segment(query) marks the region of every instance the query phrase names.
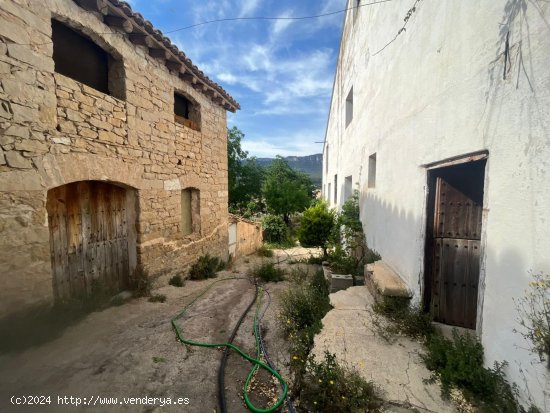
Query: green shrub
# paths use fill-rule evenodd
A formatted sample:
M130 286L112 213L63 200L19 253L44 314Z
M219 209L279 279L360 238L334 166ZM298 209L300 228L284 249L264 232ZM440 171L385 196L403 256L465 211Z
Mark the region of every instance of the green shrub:
M297 333L309 330L313 335L319 332L322 326L321 320L324 316L331 308L330 301L328 296L330 287L324 276L323 271L321 270L316 272L308 282L297 284L283 293L281 315L284 330L289 337L293 333Z
M208 254L200 257L199 258L196 263L192 265L189 274L189 278L192 280L200 280L215 277L217 271L224 268L225 264L220 258L216 257L212 257Z
M264 245L263 245L256 251L259 256L266 257L273 257L273 251L266 246Z
M254 268L251 272L251 276L264 282L278 282L284 280L285 271L283 269L275 267L274 263L268 262L260 265Z
M169 282L168 283L169 285L177 287L183 287L184 283L184 281L180 274L177 274L170 278Z
M413 338L428 338L435 332L432 322L432 318L430 314L423 311L420 306L411 306L409 298L399 297L383 297L381 301L376 302L373 306L374 311L387 317L393 322L390 326L385 326L384 329L391 334L397 333L406 335Z
M329 209L327 203L324 201L319 201L313 206L305 210L303 214L298 232L298 238L302 247L319 247L323 249L323 255L327 257L327 249L329 246L336 222L336 216L334 211Z
M505 374L503 370L507 363L495 363L494 368L488 369L483 366L484 356L483 346L476 338L469 334L460 335L455 328L452 340L446 339L440 334L433 334L429 339L427 345L427 353L422 357L428 369L434 372L432 380L439 378L442 384L442 390L444 394L448 394L451 388L456 387L462 390L467 399L472 403L481 405L481 411L490 413L495 412L514 413L522 410L517 403L516 397L517 389L506 381Z
M149 297L148 301L151 302L159 302L164 303L166 300L166 295L162 294L156 294Z
M318 363L312 359L308 360L300 396L300 410L315 412L358 412L373 411L382 405L375 393L374 385L364 379L354 370L345 368L338 364L334 354L325 351L324 359Z
M264 240L270 243L279 243L281 244L286 242L288 238L288 228L286 224L283 219L279 216L275 215L266 215L262 221L262 225L264 236Z
M327 259L329 263L331 269L334 273L339 274L345 274L358 275L363 273L361 262L357 258L350 256L338 245L334 250L329 253Z

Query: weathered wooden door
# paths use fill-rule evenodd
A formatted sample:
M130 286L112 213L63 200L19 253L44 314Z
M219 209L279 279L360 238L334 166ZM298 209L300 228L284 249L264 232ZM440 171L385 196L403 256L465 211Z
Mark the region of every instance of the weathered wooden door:
M56 299L77 298L89 295L99 289L113 292L126 288L130 272L130 251L135 251L135 237L133 233L135 212L132 208L133 191L107 183L94 181L84 181L68 184L48 191L47 205L50 239L54 294Z
M445 168L438 172L434 184L434 201L432 260L431 310L435 320L447 324L475 329L476 325L480 262L480 245L482 221L484 162L450 168Z

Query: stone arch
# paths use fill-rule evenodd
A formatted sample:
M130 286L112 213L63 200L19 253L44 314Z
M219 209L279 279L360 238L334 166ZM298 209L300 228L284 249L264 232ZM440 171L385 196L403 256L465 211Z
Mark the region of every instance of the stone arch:
M98 291L116 292L129 287L130 279L137 266L136 231L137 212L136 191L131 187L104 181L85 180L68 183L48 190L46 206L50 239L50 252L52 271L52 285L55 299L59 301L92 295Z

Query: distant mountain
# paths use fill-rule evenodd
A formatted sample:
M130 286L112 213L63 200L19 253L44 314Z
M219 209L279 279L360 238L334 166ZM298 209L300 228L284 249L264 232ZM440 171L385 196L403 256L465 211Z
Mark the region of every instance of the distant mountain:
M309 175L316 187L320 188L322 180L322 154L313 154L315 155L303 156L290 156L283 158L288 162L289 166L296 170L301 171ZM273 160L273 158L257 158L258 163L263 166L268 166Z

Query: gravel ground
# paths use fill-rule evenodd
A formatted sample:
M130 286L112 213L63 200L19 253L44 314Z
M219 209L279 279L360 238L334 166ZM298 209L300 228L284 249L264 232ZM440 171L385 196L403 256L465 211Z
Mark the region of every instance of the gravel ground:
M169 320L213 280L186 281L185 286L178 288L167 285L168 277L161 277L155 281L154 294L166 294L166 303L151 303L145 298L133 299L123 305L92 313L64 329L58 337L40 345L0 355L0 412L212 412L218 411L217 392L217 374L222 351L217 349L184 346L177 342ZM227 340L239 317L254 297L255 287L248 279L219 282L189 310L188 314L177 322L186 337L199 341L212 342L223 342ZM287 282L266 285L274 301L264 320L263 331L271 358L282 371L283 376L288 376L285 365L289 358L287 347L279 331L277 318L279 293L288 286ZM228 412L246 412L242 397L242 385L252 365L233 353L229 358L226 370L226 385ZM252 399L261 407L278 391L278 384L265 374L258 374ZM254 307L244 321L234 342L251 355L255 355L253 331ZM252 256L238 261L231 271L221 271L217 278L246 277L248 269L265 259ZM126 405L123 398L189 398L189 405L160 405L160 399L153 405ZM291 250L277 251L273 260L286 268L289 261L309 255L309 250L297 248ZM24 396L50 396L51 404L14 406L10 402L11 395ZM87 405L59 404L59 396L86 399ZM117 397L117 404L109 406L99 404L98 398Z

